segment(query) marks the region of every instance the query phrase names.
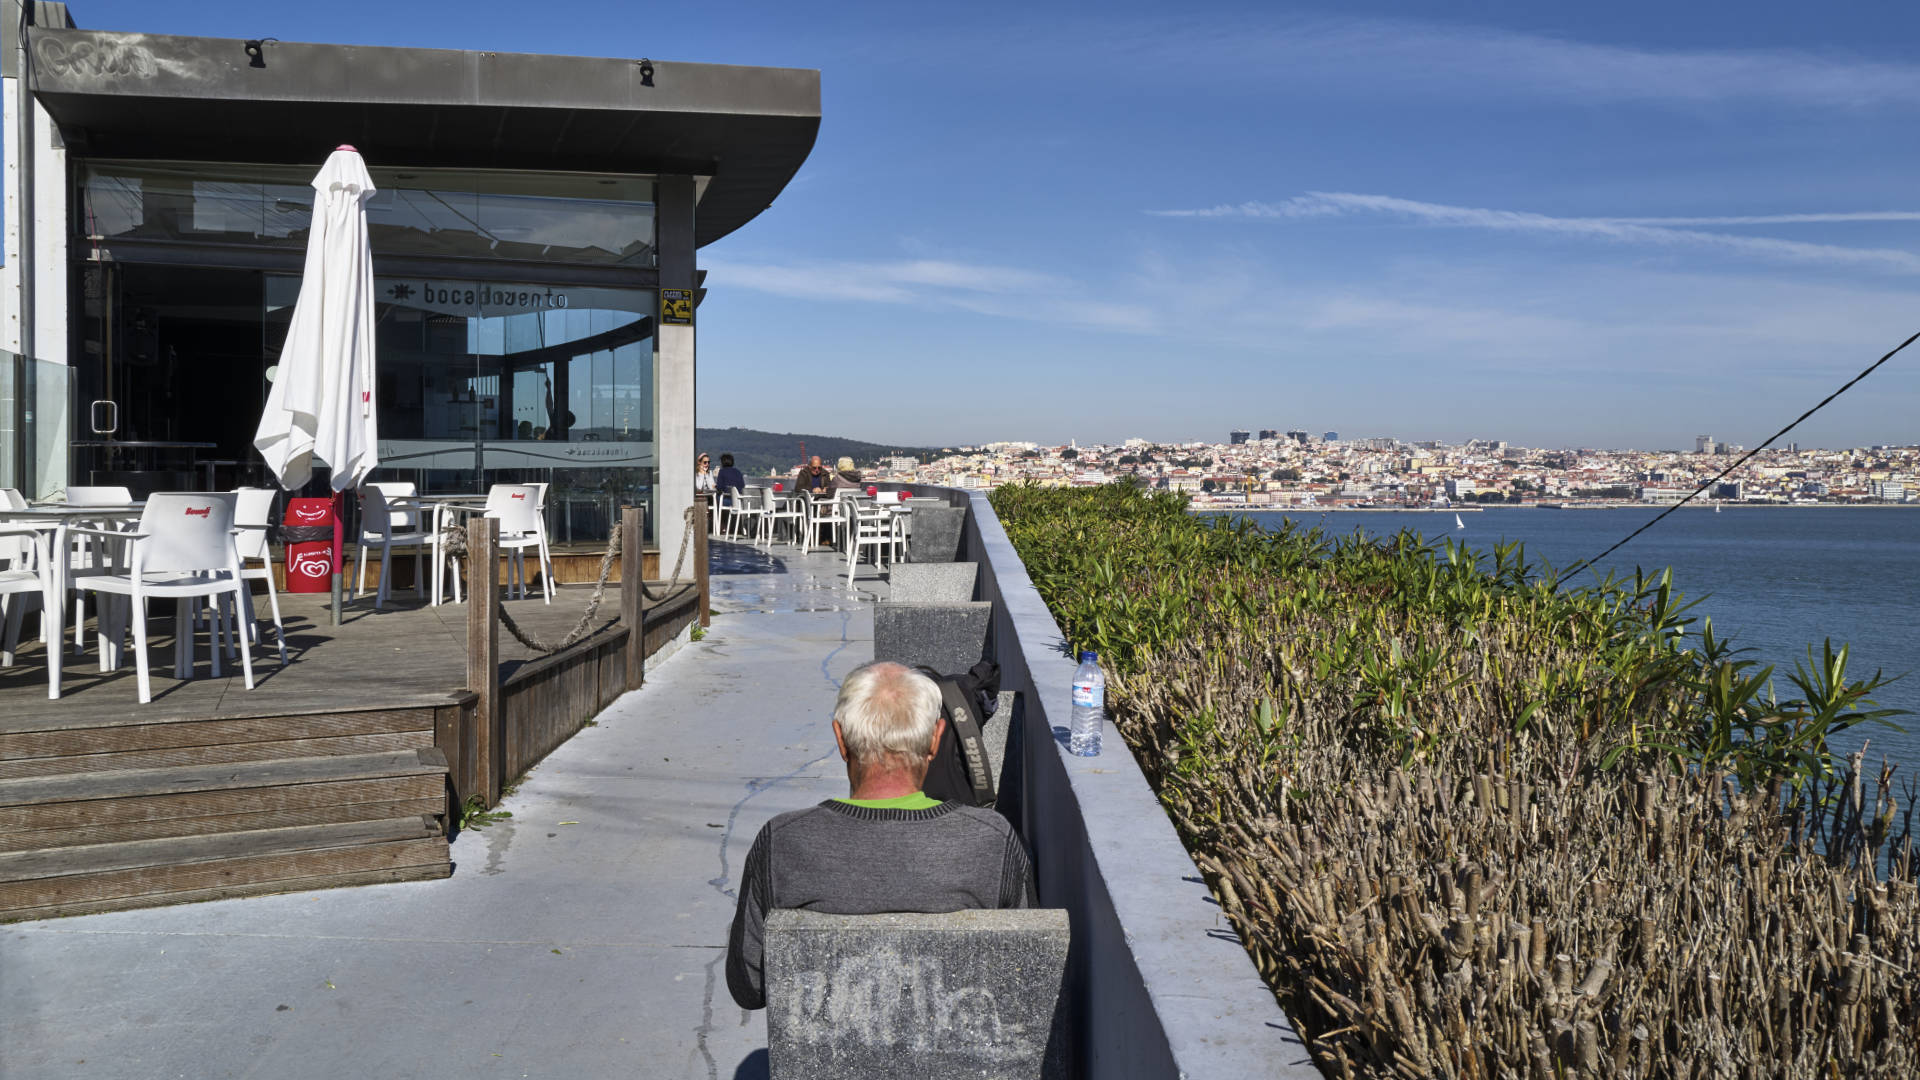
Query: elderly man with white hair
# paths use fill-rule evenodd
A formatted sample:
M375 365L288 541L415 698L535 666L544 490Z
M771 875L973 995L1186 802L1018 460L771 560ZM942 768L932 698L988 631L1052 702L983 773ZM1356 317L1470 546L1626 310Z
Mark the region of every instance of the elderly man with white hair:
M843 683L835 706L833 729L848 772L850 795L776 817L759 832L747 856L728 948L728 989L742 1009L766 1006L762 963L764 921L770 909L790 908L837 914L940 913L958 910L1031 907L1035 903L1030 863L1020 840L1000 814L957 802L932 800L920 790L944 723L939 689L930 678L896 663L874 662L855 670Z

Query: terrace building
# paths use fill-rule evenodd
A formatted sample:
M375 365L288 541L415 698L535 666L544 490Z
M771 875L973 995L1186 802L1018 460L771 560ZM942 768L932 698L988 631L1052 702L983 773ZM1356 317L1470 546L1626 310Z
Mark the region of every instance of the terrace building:
M68 484L128 484L137 494L264 481L251 442L300 285L316 170L338 143L359 148L379 190L367 207L376 281L380 479L416 480L423 492L474 489L495 481L550 482L553 534L603 540L616 505L647 503L656 521L676 523L691 498L700 248L740 228L770 206L809 154L821 119L818 71L602 58L314 44L79 29L63 3L4 0L5 265L0 294L0 483L36 498L58 497Z

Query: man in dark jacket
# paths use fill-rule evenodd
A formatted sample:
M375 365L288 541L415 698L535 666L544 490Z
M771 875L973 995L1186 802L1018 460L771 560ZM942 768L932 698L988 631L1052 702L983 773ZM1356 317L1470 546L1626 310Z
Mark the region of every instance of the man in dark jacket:
M809 463L798 470L795 477L795 490L804 493L831 493L837 486L835 473L825 467L820 456L816 455L810 459Z
M940 913L966 909L1023 908L1035 905L1030 862L1019 838L1001 814L956 802L931 800L920 789L943 726L940 691L932 680L897 663L876 662L855 670L842 684L832 724L849 776L850 796L777 816L759 832L746 858L726 962L728 989L742 1009L766 1007L763 959L765 918L771 909L786 908L845 914L900 912Z

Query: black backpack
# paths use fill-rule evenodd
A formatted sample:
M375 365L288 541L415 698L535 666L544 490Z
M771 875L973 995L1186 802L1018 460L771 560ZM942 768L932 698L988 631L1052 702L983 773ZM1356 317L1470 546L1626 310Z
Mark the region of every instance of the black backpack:
M934 680L942 693L942 713L946 723L922 788L929 798L957 801L979 807L993 807L996 801L996 792L983 732L984 722L997 704L1000 676L998 665L984 659L962 675L943 675L923 666L917 669Z

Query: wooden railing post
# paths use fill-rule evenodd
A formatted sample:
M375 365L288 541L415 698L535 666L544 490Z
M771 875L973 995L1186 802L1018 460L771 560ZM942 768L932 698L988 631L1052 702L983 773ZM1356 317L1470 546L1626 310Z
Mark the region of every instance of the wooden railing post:
M467 526L468 562L467 687L478 696L475 723L475 760L480 771L476 794L480 794L487 808L496 805L503 781L504 756L500 684L498 538L498 519L475 516Z
M710 626L709 540L710 504L714 496L709 493L698 493L695 499L696 520L694 524L693 556L695 560L695 579L698 587L699 601L699 626L703 628Z
M621 621L629 630L625 651L626 689L631 690L640 688L644 680L645 642L643 580L644 511L634 507L623 507L621 514L621 585L620 589Z

